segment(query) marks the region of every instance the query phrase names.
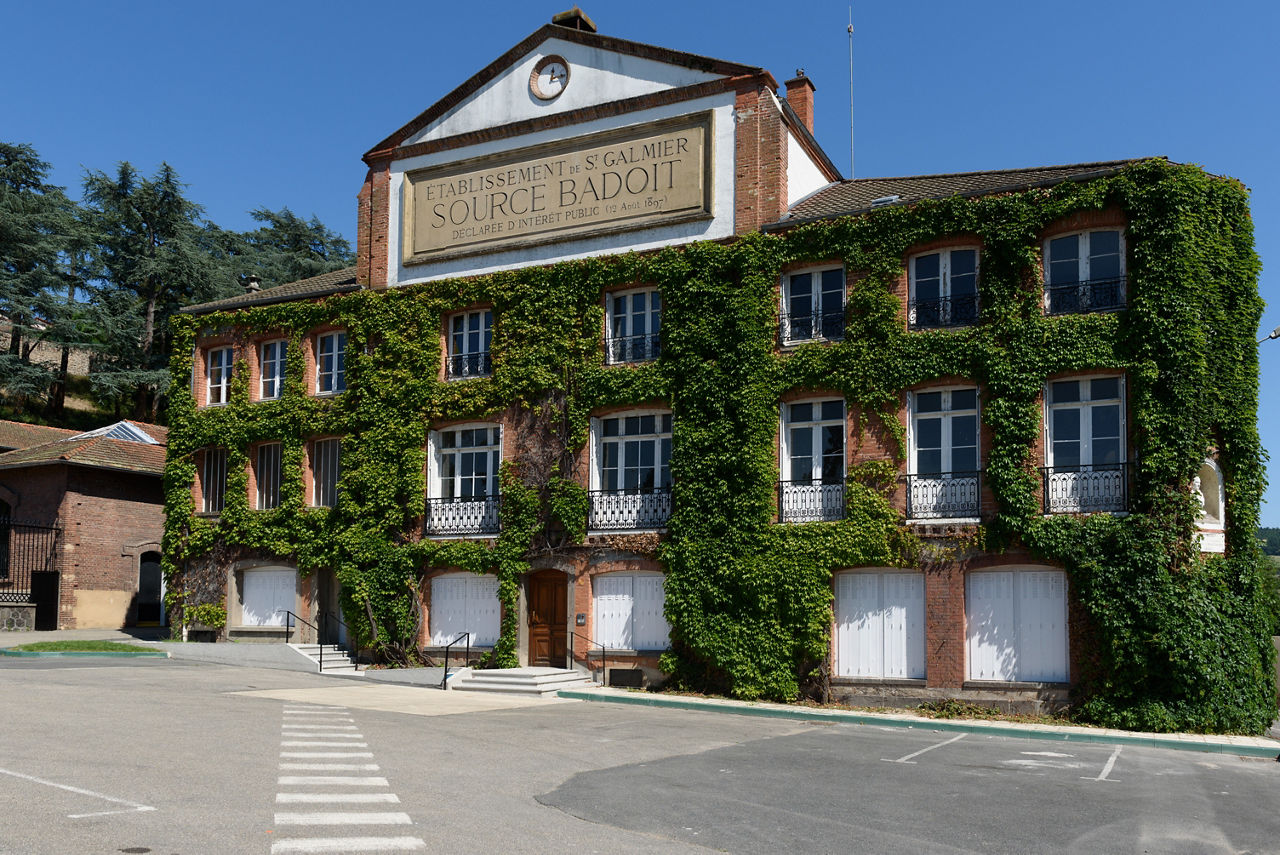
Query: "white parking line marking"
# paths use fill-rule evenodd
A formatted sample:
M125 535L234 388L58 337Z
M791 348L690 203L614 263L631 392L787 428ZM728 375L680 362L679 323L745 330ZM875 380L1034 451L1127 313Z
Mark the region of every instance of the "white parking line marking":
M278 776L278 786L336 785L353 786L369 786L386 787L390 785L385 777L371 776L307 776Z
M281 729L290 731L303 730L328 731L353 731L358 729L354 724L348 725L308 724L299 724L283 723Z
M1122 750L1122 746L1116 746L1114 750L1108 759L1101 773L1095 778L1090 778L1085 776L1081 776L1082 779L1087 780L1119 782L1108 777L1115 765L1117 759Z
M915 764L912 759L927 752L955 742L965 737L967 733L961 733L949 739L896 759L880 758L885 762L890 762L908 764Z
M346 793L342 794L312 793L277 793L276 802L280 804L289 803L301 803L316 804L320 803L333 804L347 803L352 804L385 803L400 803L399 797L393 793Z
M96 798L115 804L125 805L127 809L68 815L68 818L81 818L133 812L144 812L157 810L153 807L109 796L89 790L50 781L5 769L0 769L0 774L4 774L21 779L71 792Z
M411 825L411 820L407 813L399 812L321 812L283 813L275 813L274 818L275 825Z
M369 746L364 742L334 742L303 740L286 740L281 742L281 747L325 747L334 748L338 747L345 748L349 747L358 748L364 748Z
M310 739L330 739L334 740L357 739L364 739L363 735L357 733L353 734L349 733L331 733L292 732L288 733L281 733L282 737L300 737Z
M407 837L365 837L361 838L301 838L278 841L272 844L271 851L272 855L284 855L288 853L329 853L422 851L427 848L425 843L421 838Z
M1048 751L1022 751L1021 754L1031 756L1041 756L1059 758L1063 758L1074 757L1074 755L1065 753Z
M284 709L283 714L287 716L292 715L331 716L345 716L351 714L345 710L322 710L300 709Z
M303 759L308 758L320 759L325 758L333 759L340 758L373 758L373 752L363 751L344 752L338 751L283 751L278 755L283 758Z
M363 764L348 763L318 763L284 762L279 764L279 769L293 771L311 770L316 771L379 771L379 765L371 763Z

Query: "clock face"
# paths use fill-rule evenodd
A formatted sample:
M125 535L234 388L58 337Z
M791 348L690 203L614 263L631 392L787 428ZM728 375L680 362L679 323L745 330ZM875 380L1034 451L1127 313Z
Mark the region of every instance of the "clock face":
M530 79L530 87L533 94L541 100L551 100L559 96L567 86L569 75L569 64L560 56L548 56L539 61L535 67Z

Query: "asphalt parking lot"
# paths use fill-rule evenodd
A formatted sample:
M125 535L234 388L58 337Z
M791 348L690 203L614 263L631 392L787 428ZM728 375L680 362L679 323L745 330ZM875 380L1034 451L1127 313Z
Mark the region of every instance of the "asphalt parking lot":
M2 855L89 853L492 852L1063 852L1280 852L1280 762L1102 744L1053 743L1016 738L565 701L447 708L444 693L301 673L162 660L0 660L0 710L6 724L0 767L0 803L16 806L0 826Z

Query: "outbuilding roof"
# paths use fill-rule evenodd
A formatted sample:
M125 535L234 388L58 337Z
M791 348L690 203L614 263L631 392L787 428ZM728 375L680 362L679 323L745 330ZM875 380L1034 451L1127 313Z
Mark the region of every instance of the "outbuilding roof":
M0 420L0 450L20 449L53 441L75 435L76 431L60 428Z
M80 434L64 431L68 435L49 441L0 454L0 470L46 465L63 464L155 475L162 475L165 463L167 428L136 422L122 422L107 428ZM124 435L136 432L149 436L152 441L138 441L116 438L111 434ZM112 430L127 425L128 431Z
M775 231L806 222L865 212L880 204L889 205L907 205L929 199L940 199L955 196L967 197L996 194L1050 186L1068 181L1081 181L1113 174L1143 159L1126 159L1099 162L1000 170L895 177L850 179L831 184L794 205L781 220L765 227L765 231Z
M356 280L357 268L353 266L259 291L255 291L214 301L184 307L178 312L190 314L202 314L246 308L320 297L357 290L361 287Z

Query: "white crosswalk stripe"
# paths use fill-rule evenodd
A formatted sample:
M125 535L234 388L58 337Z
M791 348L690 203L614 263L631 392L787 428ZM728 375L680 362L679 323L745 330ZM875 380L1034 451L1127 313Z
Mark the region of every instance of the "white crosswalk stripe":
M368 747L362 736L346 708L294 705L284 707L277 793L276 804L297 806L274 813L274 826L282 832L271 845L271 855L307 855L311 853L369 853L420 852L427 849L424 839L415 836L341 835L341 829L373 830L377 826L398 827L414 825L409 813L376 809L375 805L399 805L399 796L388 791L390 784L384 776L336 773L378 772L380 768L375 762L341 762L374 759L373 751L352 751L347 749ZM310 828L327 836L292 836L305 833ZM348 788L341 791L324 791L332 787ZM291 748L308 748L325 750L284 750ZM335 721L353 722L349 724L331 724ZM370 788L362 792L351 789Z

